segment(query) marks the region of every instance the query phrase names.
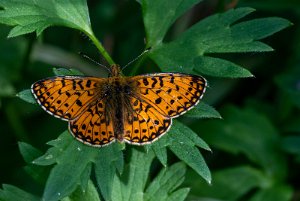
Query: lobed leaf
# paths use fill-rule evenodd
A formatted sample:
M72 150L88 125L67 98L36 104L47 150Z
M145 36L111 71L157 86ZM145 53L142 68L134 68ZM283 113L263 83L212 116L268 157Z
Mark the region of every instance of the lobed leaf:
M178 71L178 69L188 73L192 73L195 71L200 72L204 74L221 77L251 77L252 75L249 71L237 65L227 61L206 56L206 54L217 53L250 52L258 52L269 51L273 50L269 46L257 41L283 29L291 25L290 21L280 18L268 18L256 19L244 22L236 22L255 10L248 8L239 8L227 11L223 13L210 16L194 25L174 40L168 43L163 43L153 46L151 51L150 56L158 65L163 71ZM144 22L148 19L144 18Z
M66 148L60 156L56 158L57 165L52 169L48 179L44 190L43 199L48 201L52 201L58 200L67 196L71 194L76 188L79 183L80 185L80 179L85 172L87 167L90 163L94 161L96 156L98 152L98 149L92 148L85 145L73 139L72 141ZM71 136L68 137L72 138Z
M121 174L123 172L124 164L124 162L122 148L119 143L114 143L106 147L103 147L100 149L95 161L95 174L97 183L103 196L105 200L111 200L111 193L112 195L114 177L117 177L116 173L117 169Z
M143 193L145 188L148 175L149 175L150 167L154 157L154 155L151 151L147 153L139 151L133 147L131 156L131 160L127 167L125 168L124 173L120 176L115 176L113 181L112 196L112 201L124 201L139 200L143 200Z
M86 33L92 34L89 16L88 11L87 4L85 0L55 0L51 1L37 0L3 0L0 2L0 6L4 9L0 11L0 23L2 23L10 25L15 26L9 33L9 37L13 37L33 32L35 31L38 36L44 29L50 26L56 25L69 27L72 28L77 29Z
M78 188L68 197L61 200L63 201L100 201L99 195L96 188L91 180L89 180L88 182L87 189L85 190L80 189L82 188Z
M186 165L185 167L184 163L179 162L167 168L162 169L158 175L154 178L147 188L144 195L144 200L147 201L160 201L158 200L164 201L170 199L170 194L182 184L186 170ZM181 200L185 200L183 199L181 198ZM174 194L172 197L175 196Z

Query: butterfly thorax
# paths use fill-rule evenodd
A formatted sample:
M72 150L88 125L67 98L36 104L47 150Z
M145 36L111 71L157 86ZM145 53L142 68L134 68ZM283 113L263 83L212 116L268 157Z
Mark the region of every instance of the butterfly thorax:
M120 77L121 75L121 69L119 65L115 64L113 64L112 66L111 64L110 72L111 70L109 77Z

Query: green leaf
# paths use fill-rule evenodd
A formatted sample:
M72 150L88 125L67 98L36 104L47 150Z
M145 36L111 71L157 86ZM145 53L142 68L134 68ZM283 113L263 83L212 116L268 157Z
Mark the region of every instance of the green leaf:
M177 142L175 139L173 143L169 145L169 147L174 154L181 160L185 162L186 164L192 168L209 183L211 183L211 175L209 169L206 164L203 157L200 152L197 148L193 146L189 146L180 142Z
M16 95L16 96L25 101L29 103L36 104L36 100L35 100L33 95L32 94L30 89L25 89L27 90L24 90L20 92L17 94Z
M195 180L195 173L191 171L188 171L186 177L187 177L184 184L191 187L191 196L211 198L223 200L239 200L245 195L252 190L259 187L268 188L272 185L272 181L265 175L260 171L256 169L246 166L237 167L229 168L218 171L212 173L213 181L211 187L201 180Z
M72 195L67 198L61 200L64 201L100 201L99 195L96 188L91 180L88 181L87 189L84 192L81 188L77 188L72 194Z
M87 189L89 186L90 177L92 169L92 163L89 163L81 175L80 179L81 191L83 192L87 191Z
M146 183L148 175L149 175L150 167L154 157L154 155L151 151L147 153L139 151L133 147L131 156L131 160L127 167L125 168L124 172L120 177L116 176L114 178L112 192L112 201L124 201L139 200L143 200L143 196Z
M269 120L261 113L252 109L239 109L232 106L229 106L220 111L225 120L221 121L210 121L202 122L202 124L197 125L197 129L201 134L204 139L214 146L218 148L234 154L243 153L252 161L260 165L271 175L275 177L284 178L287 171L287 164L281 149L280 139L277 131Z
M122 174L124 163L124 162L122 150L122 146L118 143L114 143L108 146L104 147L100 149L95 161L95 172L97 183L103 196L105 200L111 200L111 195L113 186L113 182L114 178L116 175L116 170L118 170L120 174L121 172Z
M202 57L195 58L194 63L194 70L199 73L208 75L212 76L225 77L232 78L236 78L253 77L253 75L247 70L231 62L221 59L204 56Z
M249 201L288 201L292 200L293 194L293 190L290 186L284 185L279 185L271 188L269 188L263 189L254 195Z
M196 106L185 114L184 117L195 118L217 118L221 119L222 118L218 111L216 110L211 106L205 103L201 102Z
M171 192L172 192L180 186L184 180L184 176L186 171L186 167L183 162L182 164L181 162L173 165L167 168L162 169L160 172L155 178L149 185L146 190L144 196L144 200L147 201L164 201L168 199L169 199ZM183 198L177 200L184 200L185 198L184 196Z
M83 73L76 69L72 69L60 68L53 68L53 71L56 76L66 76L71 75L69 76L76 75L84 75Z
M42 155L42 152L37 149L31 145L24 142L20 142L18 143L20 152L24 160L28 163L32 163L33 160Z
M57 160L63 153L72 142L74 139L70 137L70 133L67 131L65 131L56 139L49 142L47 144L52 146L54 146L47 150L47 151L44 155L34 160L32 163L37 165L46 166L50 165L55 164Z
M147 40L147 48L161 43L165 35L169 28L175 21L179 17L185 12L193 6L202 0L174 0L170 1L150 0L142 0L142 4L144 23L146 32Z
M2 189L0 189L0 200L7 201L15 201L19 200L26 201L40 201L40 198L36 197L36 196L29 193L23 190L11 185L5 184L4 183Z
M210 150L209 146L195 133L188 127L187 127L183 124L177 121L176 122L171 129L168 135L170 143L168 146L171 150L179 159L183 161L189 166L192 168L209 183L211 182L211 175L209 169L206 164L203 157L200 152L196 146L198 146L204 149L209 150Z
M197 146L204 149L208 151L212 151L211 150L207 143L200 138L194 131L185 125L180 122L176 120L173 120L174 122L170 131L169 132L169 136L170 145L175 141L183 145L193 146Z
M253 76L250 72L233 63L220 59L204 56L206 53L222 53L245 52L258 52L269 51L273 50L269 46L257 41L283 29L291 25L289 21L279 18L269 18L257 19L244 22L236 22L255 10L248 8L239 8L227 11L224 13L210 16L194 25L174 40L168 43L163 43L152 47L150 54L150 56L158 65L163 71L177 71L180 69L185 72L191 73L195 70L202 73L215 76L226 77L249 77Z
M190 190L190 188L182 188L170 194L168 198L167 197L166 201L179 201L183 200L181 201L185 200L188 195L188 194Z
M36 0L3 0L0 2L0 6L4 9L0 11L0 23L2 23L10 25L15 26L9 34L9 37L13 37L24 34L34 32L38 35L45 29L50 26L59 25L77 29L86 33L92 33L88 11L87 5L85 0L56 0L52 1Z
M168 141L168 137L167 136L163 136L158 140L153 143L154 144L149 145L151 149L152 149L156 156L158 158L162 165L166 167L167 165L167 147L169 143Z
M81 179L90 163L94 161L96 156L98 152L98 149L89 147L74 139L69 135L69 138L73 139L71 143L67 145L65 149L55 160L57 163L52 170L47 181L43 196L43 199L50 201L54 201L60 199L69 195L75 190L78 184L80 184Z

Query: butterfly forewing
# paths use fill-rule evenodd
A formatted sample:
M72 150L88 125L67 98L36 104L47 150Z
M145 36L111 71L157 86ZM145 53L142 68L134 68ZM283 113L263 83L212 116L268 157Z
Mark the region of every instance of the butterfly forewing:
M102 78L87 77L71 76L65 76L63 77L54 77L38 81L33 84L31 88L33 95L44 110L53 115L64 120L68 120L73 119L78 116L83 112L84 112L91 102L94 101L99 92L99 86L103 83L104 79Z
M204 78L199 76L177 73L159 73L157 74L151 74L143 76L137 76L133 78L138 86L136 94L142 99L158 111L163 115L167 117L173 118L178 116L184 113L190 109L197 104L205 92L206 82Z

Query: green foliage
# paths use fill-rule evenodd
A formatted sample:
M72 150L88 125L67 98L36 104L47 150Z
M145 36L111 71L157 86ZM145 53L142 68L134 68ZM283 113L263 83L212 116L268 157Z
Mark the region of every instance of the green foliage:
M14 201L18 200L31 201L39 201L38 197L35 196L20 189L14 186L5 184L0 191L0 200L7 201Z
M13 37L21 35L35 31L37 35L40 35L47 27L55 25L64 26L80 30L87 33L92 34L88 11L87 6L85 0L70 0L66 1L58 0L51 2L40 0L36 1L32 0L28 1L18 0L2 0L1 5L5 11L0 13L0 18L1 22L9 25L16 26L9 32L9 37Z
M6 114L13 124L19 140L26 141L31 143L19 142L19 149L24 160L28 164L23 169L29 177L28 182L36 183L42 188L41 193L24 187L25 191L5 183L0 191L0 201L21 200L73 201L90 200L94 201L107 200L118 201L141 200L147 201L156 200L178 201L183 200L248 200L252 201L267 200L290 201L294 190L286 181L289 177L287 154L294 156L296 164L300 162L299 139L300 119L294 111L299 111L299 70L295 67L275 77L274 81L278 94L273 95L279 99L271 106L278 106L278 111L274 111L267 102L247 98L244 108L226 104L226 100L210 93L225 93L229 96L233 87L221 79L219 86L222 92L216 90L219 82L212 77L233 78L253 77L252 73L241 66L251 66L249 62L230 57L231 62L221 55L225 53L253 53L268 52L274 50L269 45L259 41L291 25L289 21L276 17L253 18L250 14L255 10L248 7L224 10L220 13L213 14L176 33L177 24L185 20L201 0L171 1L143 0L139 2L143 12L139 19L144 21L144 27L137 31L127 27L131 21L123 16L117 16L122 20L118 23L111 19L112 27L118 31L125 22L128 35L137 38L134 34L138 32L144 37L144 28L146 36L146 48L152 47L128 74L151 70L147 68L150 58L161 69L168 72L177 71L186 73L207 75L211 87L208 91L207 104L202 102L182 117L175 120L169 132L151 145L139 147L117 143L98 149L87 146L75 140L68 131L63 132L56 140L50 140L57 136L53 130L58 123L47 120L34 118L26 125L31 132L27 134L21 123L21 117L39 115L35 105L27 104L19 108L26 108L26 113L20 113L17 107L7 101ZM57 25L77 30L75 38L79 31L85 34L92 42L109 65L115 63L96 37L94 31L102 36L113 31L111 27L107 28L104 23L95 24L93 30L90 21L90 15L106 5L110 9L117 8L108 1L95 7L88 12L87 2L83 0L54 1L0 0L0 22L13 27L8 34L11 42L4 41L4 31L1 35L0 51L4 49L10 54L0 54L0 101L13 96L16 91L21 91L16 96L29 103L36 103L28 87L34 80L44 78L46 71L34 67L29 58L33 47L33 39L27 44L28 38L18 36L34 32L38 34L43 51L43 39L53 35L55 41L62 37L50 31ZM53 73L58 76L84 74L76 69L54 68ZM45 142L51 146L44 154L31 144L41 144ZM219 102L220 113L209 104ZM35 137L48 135L48 138L34 142ZM103 12L99 12L100 20L110 17ZM24 78L24 83L14 84L19 78ZM133 49L132 44L128 42L126 51ZM75 45L66 44L68 48L77 50ZM111 40L108 44L118 43L118 40ZM205 162L203 155L211 158ZM136 68L142 64L146 69ZM219 165L223 169L216 169ZM283 131L287 136L282 136Z

